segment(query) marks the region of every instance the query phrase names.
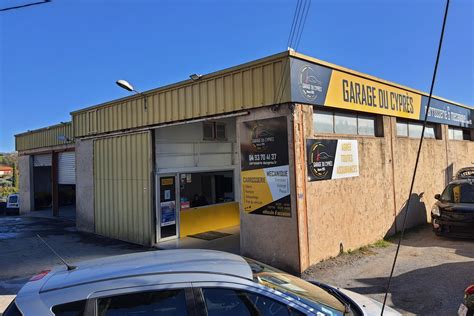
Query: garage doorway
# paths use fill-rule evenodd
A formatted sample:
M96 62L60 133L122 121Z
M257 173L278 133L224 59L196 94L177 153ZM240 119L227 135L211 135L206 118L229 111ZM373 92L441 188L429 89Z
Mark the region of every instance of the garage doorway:
M47 209L52 207L52 154L43 154L39 155L33 155L33 180L34 202L34 210L42 210Z
M76 191L75 174L75 151L59 152L58 155L57 160L58 172L58 197L59 217L65 217L71 219L75 218Z

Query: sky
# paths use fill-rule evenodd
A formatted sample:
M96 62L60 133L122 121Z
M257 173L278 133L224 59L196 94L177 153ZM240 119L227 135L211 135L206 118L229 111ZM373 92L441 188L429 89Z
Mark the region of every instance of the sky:
M125 96L129 93L114 84L117 79L127 79L138 90L144 91L186 79L193 73L206 74L286 50L296 0L240 1L199 0L194 1L114 0L52 0L52 2L22 9L0 12L0 152L14 151L14 134L70 120L69 112ZM445 0L313 0L297 52L417 89L429 92L445 6ZM434 94L461 103L474 106L474 0L451 0ZM37 1L33 0L1 0L0 8Z

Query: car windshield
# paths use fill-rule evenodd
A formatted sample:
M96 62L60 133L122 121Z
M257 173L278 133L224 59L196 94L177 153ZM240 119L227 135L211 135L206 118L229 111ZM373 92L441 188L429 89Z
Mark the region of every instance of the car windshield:
M249 264L253 273L254 281L258 283L278 291L284 293L293 298L304 303L317 311L326 315L344 315L346 310L345 305L338 299L322 288L313 284L291 275L251 259L245 258L245 259Z
M17 203L18 197L17 195L13 195L9 197L9 203Z
M455 183L449 184L445 189L441 197L442 201L454 203L474 203L474 183L470 181L471 182Z

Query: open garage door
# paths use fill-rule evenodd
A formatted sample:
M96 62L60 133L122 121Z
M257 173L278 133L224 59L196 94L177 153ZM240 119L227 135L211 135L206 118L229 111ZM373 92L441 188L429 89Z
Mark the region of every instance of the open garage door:
M33 155L33 170L34 192L34 205L36 210L47 208L51 207L52 201L52 155L50 154L43 154L39 155Z

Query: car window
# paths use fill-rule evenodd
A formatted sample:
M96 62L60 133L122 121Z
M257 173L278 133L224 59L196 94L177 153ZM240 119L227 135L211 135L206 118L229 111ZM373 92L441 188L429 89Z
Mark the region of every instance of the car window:
M219 315L232 316L248 316L252 315L271 316L299 316L304 314L288 306L282 302L279 302L265 296L246 291L234 289L214 288L203 288L202 290L205 304L208 316L215 316Z
M9 197L9 203L17 203L18 199L18 196L17 195L13 195Z
M21 313L16 305L15 301L12 301L8 307L6 309L2 315L5 316L22 316L22 313Z
M86 304L86 300L80 300L82 301L77 301L59 305L57 305L52 308L52 312L57 316L80 316L84 315L84 312Z
M474 185L468 182L466 183L449 184L444 191L440 199L447 202L456 203L474 203Z
M183 289L167 290L151 292L144 292L122 295L98 299L98 316L131 316L154 315L173 316L188 315L184 288Z

